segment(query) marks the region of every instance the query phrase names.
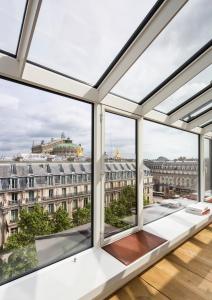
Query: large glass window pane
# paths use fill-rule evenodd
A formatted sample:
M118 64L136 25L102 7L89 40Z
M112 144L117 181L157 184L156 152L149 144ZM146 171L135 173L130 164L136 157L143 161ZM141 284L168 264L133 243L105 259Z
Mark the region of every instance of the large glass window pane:
M134 0L132 5L132 0L109 0L105 1L101 0L63 0L59 1L55 0L43 0L29 55L29 60L73 77L91 84L95 84L100 77L127 41L156 1L154 0Z
M201 72L175 92L157 106L156 105L155 109L164 113L168 113L179 105L183 104L187 100L196 93L203 89L204 88L211 83L212 65L211 65Z
M0 79L0 109L1 113L0 124L1 129L0 134L0 265L1 270L0 283L10 280L15 277L81 251L91 246L92 235L91 224L92 194L92 137L92 105L85 102L79 101L16 83ZM73 176L82 177L81 181L72 181ZM83 191L85 183L88 191ZM83 201L85 196L88 201Z
M137 102L141 101L142 99L182 64L205 44L211 39L211 32L207 29L212 28L212 2L209 0L193 0L186 3L186 4L170 23L159 35L150 46L117 84L112 91L113 92Z
M210 109L212 109L212 100L210 100L210 101L206 103L199 108L186 115L183 119L184 121L189 122L201 115L203 113L209 110Z
M16 54L19 38L21 28L25 9L26 1L27 0L1 0L0 3L0 49L13 54Z
M212 202L212 140L204 138L204 151L205 169L205 201L210 202Z
M137 225L137 208L136 185L136 121L132 119L114 114L106 112L105 117L105 237L107 237Z
M153 194L148 197L144 191L144 224L148 223L177 211L190 204L199 200L198 189L198 167L199 163L198 156L198 135L155 123L145 120L144 123L144 134L143 138L144 148L144 166L149 169L149 176L153 178ZM144 189L145 187L145 176L144 178Z

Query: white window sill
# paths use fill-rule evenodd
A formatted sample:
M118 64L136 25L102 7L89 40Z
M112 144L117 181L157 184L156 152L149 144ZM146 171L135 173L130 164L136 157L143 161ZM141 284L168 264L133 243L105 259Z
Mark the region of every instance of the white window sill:
M162 237L168 240L168 242L160 246L147 254L128 266L125 266L102 249L92 248L87 250L72 257L66 259L6 284L0 287L0 300L12 300L16 299L27 300L44 300L48 299L55 300L64 300L95 299L102 299L106 296L120 287L132 278L151 265L179 244L212 221L212 214L204 216L190 215L184 209L173 214L153 222L144 226L145 230ZM209 204L211 209L212 211L212 204ZM76 262L73 261L76 257Z

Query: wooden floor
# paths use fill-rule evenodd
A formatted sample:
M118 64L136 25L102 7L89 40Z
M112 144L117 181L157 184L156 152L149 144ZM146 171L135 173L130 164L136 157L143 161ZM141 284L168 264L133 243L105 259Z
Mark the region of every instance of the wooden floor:
M113 295L108 298L108 300L148 300L152 299L157 300L165 300L169 299L174 300L212 300L212 224L191 238L174 251L145 272L135 278Z

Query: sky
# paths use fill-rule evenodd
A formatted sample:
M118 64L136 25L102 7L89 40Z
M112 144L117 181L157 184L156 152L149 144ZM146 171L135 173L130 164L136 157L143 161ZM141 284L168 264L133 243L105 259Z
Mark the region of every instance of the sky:
M143 19L157 0L133 0L133 5L131 0L77 0L43 0L29 53L28 59L94 85ZM0 126L0 153L29 152L33 141L47 140L53 137L57 138L63 132L77 143L81 143L89 154L91 146L91 106L87 104L6 81L0 79L0 107L1 111ZM211 38L212 18L212 0L192 0L187 3L113 89L114 92L138 101L201 47ZM146 138L144 142L145 156L154 158L161 155L170 158L175 158L181 155L191 157L197 156L196 135L190 135L182 131L175 131L164 126L144 125L144 131ZM14 53L17 45L25 4L24 0L0 1L0 49ZM117 147L125 157L134 157L135 150L134 121L113 115L108 118L106 130L106 151L112 154ZM174 106L209 83L212 79L212 67L210 66L162 103L158 108L163 111Z
M52 138L60 138L62 132L77 144L81 143L88 155L91 153L91 105L86 103L57 95L52 93L46 92L2 79L0 79L0 109L1 113L0 122L0 154L7 155L18 153L30 153L33 141L37 143L44 139L46 141Z

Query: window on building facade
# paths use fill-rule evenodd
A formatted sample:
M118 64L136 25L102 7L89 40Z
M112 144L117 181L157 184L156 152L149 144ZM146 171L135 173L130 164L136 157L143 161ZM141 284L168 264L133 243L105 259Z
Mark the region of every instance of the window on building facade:
M67 201L66 203L65 201L61 203L61 206L63 210L67 211Z
M199 177L198 172L199 161L198 144L198 135L155 123L150 121L144 120L144 133L143 140L144 147L144 168L148 168L148 174L143 176L149 178L148 191L149 196L144 193L144 222L145 224L172 213L196 201L199 201L198 186ZM193 170L189 171L192 166Z
M18 218L18 209L13 209L15 210L11 210L11 217L10 221L13 223L17 222Z
M48 194L49 198L53 198L54 194L54 189L50 189L49 192L49 196Z
M12 193L12 203L17 203L18 201L18 193Z
M18 182L17 178L12 178L11 183L12 181L12 188L14 188L14 189L18 187Z
M1 129L0 152L0 175L0 189L0 193L5 200L0 207L0 260L6 261L7 269L14 268L9 278L7 273L1 273L0 284L12 279L14 275L17 277L63 258L84 250L92 246L91 212L92 208L92 196L89 195L91 204L87 209L85 219L81 211L84 207L83 200L78 207L79 214L73 214L73 210L77 208L77 197L72 208L72 201L74 200L73 189L77 192L78 183L66 180L66 176L82 177L82 168L85 175L91 178L92 162L92 105L86 102L82 102L4 79L0 79L0 104L1 112L0 125ZM11 265L9 257L13 255L17 256L19 264ZM88 185L92 195L92 182L88 182L81 179L81 185ZM57 234L64 231L68 232L68 236L64 238ZM83 189L79 187L82 199L87 196ZM84 226L85 232L78 231L79 224ZM62 195L63 199L62 205L57 201ZM10 226L18 229L12 233ZM55 240L54 247L52 243L52 236ZM61 213L62 207L66 212ZM61 226L57 225L61 219ZM65 188L60 184L66 184ZM21 245L17 250L17 244Z
M105 191L107 188L108 181L110 182L110 190L107 190L107 198L105 198L105 209L104 213L105 219L105 237L107 237L133 227L137 225L137 208L136 185L136 179L134 186L129 183L128 187L126 179L130 167L133 172L136 168L136 120L122 116L107 112L105 114L105 168L110 175L109 180L105 177ZM116 183L121 180L116 178L116 173L120 172L121 170L123 175L121 181L123 184L121 190L116 188Z
M50 214L54 213L54 204L52 203L48 205L48 211Z
M62 196L65 197L66 195L66 188L62 188Z
M205 201L212 202L212 140L210 139L205 138L204 141L204 156L205 174Z
M33 177L29 177L29 182L28 180L29 184L29 187L34 187L34 178Z

